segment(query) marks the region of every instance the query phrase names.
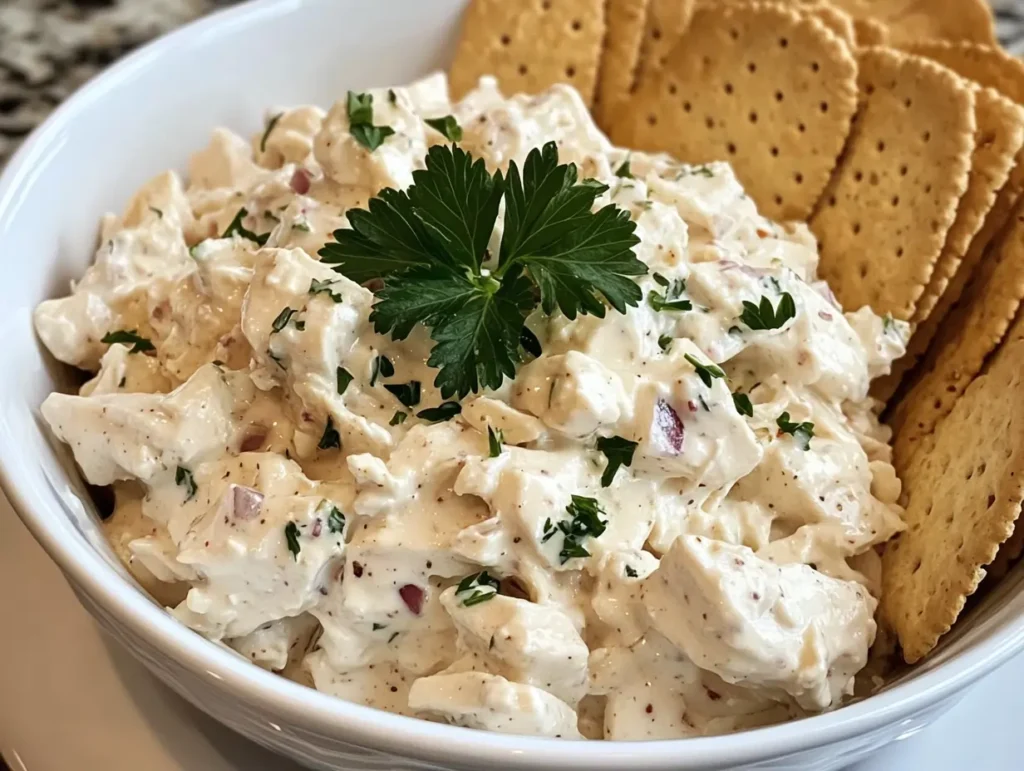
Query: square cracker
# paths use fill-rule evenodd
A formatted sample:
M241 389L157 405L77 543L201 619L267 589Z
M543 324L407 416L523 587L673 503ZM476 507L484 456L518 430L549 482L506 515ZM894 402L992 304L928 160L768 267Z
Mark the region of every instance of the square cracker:
M504 94L537 93L557 83L568 83L577 89L588 107L593 101L605 28L604 0L529 0L522 2L510 2L506 0L473 0L464 15L461 33L449 74L453 98L459 98L476 86L480 76L495 75Z
M1015 164L1015 159L1024 144L1024 110L994 90L979 88L975 93L976 135L967 190L959 203L955 219L925 291L918 302L912 321L916 328L905 355L895 363L891 374L872 383L872 395L886 402L893 395L902 378L924 355L942 319L960 296L966 279L974 272L981 254L973 255L971 260L966 259L969 247L980 230Z
M650 0L607 0L606 11L607 28L601 60L594 104L596 121L606 130L611 125L615 109L619 102L628 95L633 87L640 59L641 46L646 26Z
M889 39L894 45L921 40L966 40L991 44L995 42L995 32L992 12L986 0L831 0L833 4L850 14L855 19L874 19L884 24L889 30Z
M881 613L886 622L897 632L907 663L915 663L928 653L956 619L986 573L983 568L994 560L999 546L1011 535L1024 495L1024 342L1008 347L988 373L975 381L903 473L907 530L887 544L883 557Z
M656 77L645 80L613 125L611 135L615 143L644 150L665 151L684 162L699 163L727 160L764 215L777 219L805 219L827 183L847 135L856 104L856 63L847 46L818 19L778 3L748 2L738 7L727 3L699 7L689 27Z
M899 472L908 466L923 438L928 436L954 408L956 402L981 370L986 360L1004 337L1024 298L1024 208L1019 204L1009 224L966 287L958 307L942 321L933 343L921 363L919 378L898 401L887 421L894 430L894 464Z
M635 85L639 86L645 78L649 79L661 69L673 47L689 26L697 3L696 0L650 0L641 46L640 59L637 66Z
M970 83L930 60L879 47L859 51L861 104L840 164L809 223L820 244L820 275L827 280L844 307L853 310L868 304L878 313L909 321L931 275L956 214L959 201L967 187L975 131L974 96Z

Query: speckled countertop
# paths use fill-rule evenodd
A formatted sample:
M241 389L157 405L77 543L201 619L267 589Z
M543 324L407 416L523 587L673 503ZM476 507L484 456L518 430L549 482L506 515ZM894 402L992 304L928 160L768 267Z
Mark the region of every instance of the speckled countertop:
M0 0L0 167L24 137L58 104L91 76L136 46L191 19L237 0ZM1024 0L992 0L996 7L1000 37L1011 51L1024 54Z

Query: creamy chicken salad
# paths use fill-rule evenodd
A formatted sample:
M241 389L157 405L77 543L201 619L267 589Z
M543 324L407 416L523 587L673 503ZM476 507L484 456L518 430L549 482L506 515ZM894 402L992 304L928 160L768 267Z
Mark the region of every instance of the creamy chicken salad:
M350 94L327 112L308 106L273 112L250 142L222 129L191 159L186 179L168 171L145 184L121 215L105 217L94 263L66 297L43 302L34 313L38 335L57 359L95 374L76 395L50 394L41 413L93 485L113 485L117 504L106 525L113 548L137 580L182 623L261 666L341 698L398 713L494 731L578 739L639 740L720 734L834 708L850 692L874 638L880 545L902 529L899 485L867 388L904 350L907 327L864 308L845 314L817 274L817 244L803 224L776 224L761 217L726 163L692 166L611 146L569 86L506 99L490 78L456 104L440 74L404 87Z

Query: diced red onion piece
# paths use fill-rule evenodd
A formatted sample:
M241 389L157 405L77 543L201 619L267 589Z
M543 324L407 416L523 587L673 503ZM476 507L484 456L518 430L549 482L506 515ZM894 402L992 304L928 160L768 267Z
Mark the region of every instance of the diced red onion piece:
M294 172L290 181L290 186L293 191L300 195L304 195L309 192L311 182L309 174L305 169L299 168Z
M320 537L322 530L322 523L320 518L315 518L313 526L311 532L312 537Z
M264 426L260 424L252 424L248 429L240 445L240 452L249 452L258 450L263 446L268 434L268 429Z
M732 260L725 259L719 261L720 270L723 272L734 270L738 270L746 275L753 277L758 278L764 275L765 271L756 268L752 266L736 262Z
M237 485L233 485L233 514L236 519L244 521L249 521L255 519L258 515L264 499L264 495L258 491L248 487Z
M684 444L685 431L683 423L678 414L665 400L660 399L655 403L654 416L655 427L664 438L666 445L676 453L681 452Z
M827 321L833 321L833 315L825 311L819 311L818 314L820 318Z
M421 615L425 595L423 589L418 586L411 584L406 584L399 588L399 593L403 601L407 607L414 615Z

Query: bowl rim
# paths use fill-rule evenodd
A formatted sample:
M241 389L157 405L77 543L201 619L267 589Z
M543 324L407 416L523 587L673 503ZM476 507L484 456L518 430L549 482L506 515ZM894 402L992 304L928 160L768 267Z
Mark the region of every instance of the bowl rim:
M15 467L6 460L19 454L7 432L0 432L0 486L27 528L69 580L128 630L211 686L266 712L269 728L281 730L269 717L279 714L293 724L371 750L432 763L520 768L559 767L567 769L616 771L641 764L646 769L710 768L761 761L839 742L903 721L907 730L913 729L909 716L949 698L1024 649L1024 618L1015 619L980 643L914 679L834 711L799 720L722 736L636 742L608 741L575 742L539 737L506 735L434 723L358 705L293 682L255 666L187 628L124 579L82 539L64 539L50 521L63 515L57 499L22 492ZM150 67L158 67L165 53L185 43L211 45L222 35L325 4L332 0L254 0L210 14L150 42L92 78L63 103L26 138L0 175L0 233L15 222L19 201L32 194L37 167L52 162L53 151L79 112L103 100L108 93Z

